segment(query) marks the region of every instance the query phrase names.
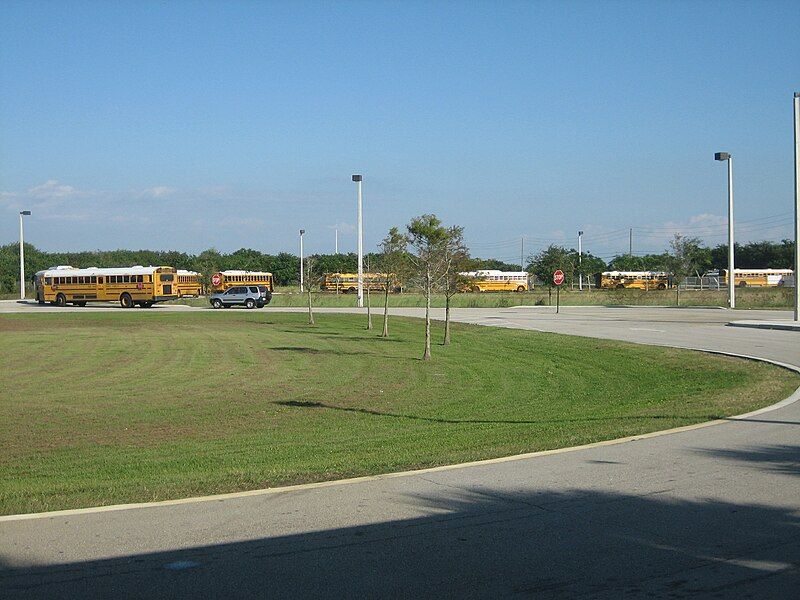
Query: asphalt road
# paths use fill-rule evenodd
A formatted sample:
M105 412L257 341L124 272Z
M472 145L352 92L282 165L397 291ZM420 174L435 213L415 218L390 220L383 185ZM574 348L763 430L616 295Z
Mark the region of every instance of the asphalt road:
M592 598L646 597L795 598L800 587L800 401L745 419L622 443L527 458L235 497L123 510L65 514L25 520L0 520L0 597L28 598L182 597L491 597ZM727 327L730 311L703 309L569 307L556 317L549 308L455 310L455 319L481 324L540 330L753 355L800 367L800 333ZM737 311L736 318L773 320L787 314L768 311ZM419 315L415 308L394 312Z

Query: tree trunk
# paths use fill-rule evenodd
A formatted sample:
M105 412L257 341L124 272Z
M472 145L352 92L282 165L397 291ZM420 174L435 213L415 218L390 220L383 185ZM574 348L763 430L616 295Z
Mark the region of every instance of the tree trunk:
M680 306L679 295L679 285L680 284L676 285L676 306Z
M369 286L368 284L366 289L367 295L367 325L366 329L372 331L373 327L371 315L371 299Z
M384 304L384 311L383 326L382 337L388 337L388 309L389 287L389 281L387 280L386 284Z
M312 310L312 299L311 288L309 285L308 290L308 310L309 318L308 325L315 325L315 322Z
M548 305L551 306L552 304L552 287L548 286Z
M450 296L449 293L446 297L446 306L445 317L446 315L445 324L445 331L444 336L443 345L450 345L451 341L450 328Z
M426 276L426 284L425 288L426 302L425 325L425 348L423 358L423 360L427 361L431 360L431 338L430 315L430 305L431 287L430 276L429 272Z

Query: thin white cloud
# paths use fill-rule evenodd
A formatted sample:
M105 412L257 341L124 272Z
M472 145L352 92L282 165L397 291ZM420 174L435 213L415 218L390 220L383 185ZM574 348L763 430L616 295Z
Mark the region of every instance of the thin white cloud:
M71 186L62 184L57 180L47 180L46 182L28 189L26 194L29 198L49 200L52 199L63 199L86 194Z
M149 188L144 191L144 195L149 197L156 198L163 198L174 194L178 189L171 187L162 185Z

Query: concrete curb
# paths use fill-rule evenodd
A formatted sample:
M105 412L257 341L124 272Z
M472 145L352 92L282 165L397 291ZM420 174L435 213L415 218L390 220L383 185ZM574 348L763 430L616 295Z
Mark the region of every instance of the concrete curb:
M763 329L795 331L800 331L800 322L794 321L730 321L727 326Z

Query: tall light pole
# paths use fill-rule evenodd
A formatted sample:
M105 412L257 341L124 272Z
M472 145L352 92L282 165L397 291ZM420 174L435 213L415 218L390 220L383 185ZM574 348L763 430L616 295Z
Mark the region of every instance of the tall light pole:
M300 292L302 293L304 290L304 282L303 259L303 236L305 232L304 228L299 230L300 244Z
M339 227L335 228L335 253L337 256L339 252L338 249L338 228Z
M23 216L30 216L32 211L26 210L24 211L20 211L19 215L20 231L20 248L19 252L20 262L20 299L25 300L25 285L24 262L24 241L23 220Z
M794 93L794 126L795 158L795 209L794 213L795 223L794 282L794 320L800 323L800 92Z
M579 263L579 291L582 291L582 270L581 272L582 264L582 239L583 231L579 230L578 233L578 241Z
M734 258L734 232L733 209L733 186L732 163L732 156L726 152L719 152L715 154L715 160L720 161L727 161L728 171L728 282L729 306L731 309L735 308L735 281Z
M358 238L358 273L357 296L357 307L363 308L363 233L362 210L362 175L356 174L352 176L352 181L357 183L357 216Z

